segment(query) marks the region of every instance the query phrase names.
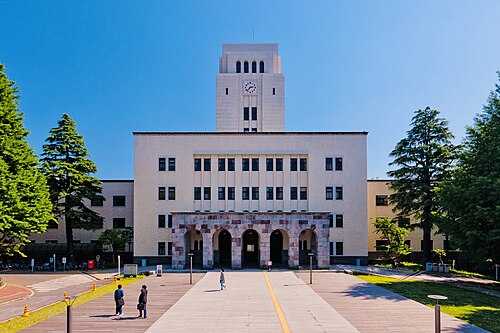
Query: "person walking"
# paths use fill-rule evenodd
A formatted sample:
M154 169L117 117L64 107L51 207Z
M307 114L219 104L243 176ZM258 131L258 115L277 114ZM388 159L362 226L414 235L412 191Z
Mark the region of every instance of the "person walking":
M138 301L138 303L137 307L139 311L139 316L137 317L142 317L142 314L144 310L144 318L147 318L147 296L148 292L147 287L146 285L143 285L141 289Z
M221 290L226 289L225 283L224 268L221 268L220 271L220 282Z
M123 312L123 305L125 304L124 299L124 292L120 283L114 293L114 297L116 308L115 314L121 316L122 316Z

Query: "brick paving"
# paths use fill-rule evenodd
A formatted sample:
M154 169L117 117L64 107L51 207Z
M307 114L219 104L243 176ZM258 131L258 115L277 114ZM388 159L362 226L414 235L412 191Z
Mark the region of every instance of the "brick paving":
M8 284L1 288L0 289L0 305L4 303L10 302L19 299L26 298L32 295L32 291L27 288L19 286Z

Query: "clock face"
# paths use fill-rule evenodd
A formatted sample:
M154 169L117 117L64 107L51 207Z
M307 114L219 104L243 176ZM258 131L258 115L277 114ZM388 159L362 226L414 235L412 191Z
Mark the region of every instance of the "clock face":
M246 81L244 84L244 92L250 94L255 94L257 91L257 87L256 82L252 81Z

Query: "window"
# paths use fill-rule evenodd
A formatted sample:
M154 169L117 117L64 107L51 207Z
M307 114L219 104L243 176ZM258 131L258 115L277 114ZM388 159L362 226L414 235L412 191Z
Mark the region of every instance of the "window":
M165 255L165 242L158 242L158 255Z
M252 128L251 131L252 133L256 133L257 132L257 128Z
M249 200L249 187L242 187L242 200Z
M241 63L242 62L238 61L236 63L236 73L241 73Z
M343 255L343 242L336 242L336 255L338 256Z
M343 170L343 162L342 158L338 157L336 158L335 159L335 169L336 171L340 171Z
M121 206L125 206L125 196L113 196L113 206L116 207Z
M194 187L194 200L201 200L201 187Z
M276 88L273 88L272 92L273 94L274 96L276 92Z
M246 133L250 132L249 131L249 128L244 128L243 132Z
M333 200L333 187L326 187L326 200Z
M225 187L218 187L218 200L225 200Z
M266 161L266 171L273 171L273 159L271 158L267 158Z
M260 61L259 66L260 67L259 70L260 73L264 73L264 62L262 61Z
M159 158L158 170L161 171L166 171L166 158Z
M307 200L307 187L301 187L300 190L300 200Z
M338 200L343 200L343 187L335 187L335 199Z
M225 159L223 158L219 158L218 161L218 171L225 171Z
M283 187L276 187L276 200L283 200Z
M276 171L283 171L283 159L281 158L276 158Z
M242 171L249 171L249 158L243 158L242 161Z
M243 110L243 120L248 121L249 119L249 107L244 107Z
M269 200L273 200L273 187L266 187L266 199Z
M259 171L259 159L257 158L252 158L252 171Z
M256 61L253 61L252 64L252 73L257 73L257 65Z
M235 159L233 158L228 158L228 171L235 171Z
M259 200L259 187L252 187L252 200Z
M201 159L199 158L195 158L194 161L194 171L201 171Z
M175 171L175 158L168 158L168 171Z
M331 213L329 216L329 227L332 228L333 228L333 216Z
M166 188L164 187L158 187L158 200L166 200Z
M290 193L290 199L293 200L297 200L298 196L297 195L297 187L291 187L290 190L291 190Z
M404 228L409 228L410 226L410 219L408 218L403 217L399 217L397 218L398 224L398 226Z
M91 206L103 206L104 198L101 196L91 199Z
M235 200L235 187L228 187L228 200Z
M334 242L330 242L329 245L330 243L330 256L333 256L334 254Z
M211 171L211 159L209 158L205 158L204 161L204 171Z
M166 226L166 216L162 214L160 215L158 215L158 228L165 228Z
M376 240L376 246L375 246L377 251L383 251L385 250L387 245L388 245L388 240Z
M337 214L335 217L335 222L336 220L335 224L336 228L343 228L343 214Z
M50 219L47 225L47 229L58 229L58 222L54 219L51 220Z
M204 187L204 200L211 200L211 188L209 187Z
M257 107L252 107L251 111L252 111L251 117L252 115L252 120L257 120Z
M307 159L305 158L300 158L300 171L307 171Z
M226 95L228 95L228 88L226 88L225 91Z
M376 195L376 206L387 206L388 204L387 199L387 195Z
M172 242L168 242L168 255L171 256L172 254L173 243Z
M325 162L325 167L326 171L332 171L333 169L333 158L329 157L326 157Z
M169 200L175 200L175 187L169 187L169 192L168 190L169 196Z
M244 63L244 73L249 73L249 64L246 60Z
M172 228L173 221L173 217L172 215L168 215L168 223L167 227L170 228Z
M290 171L297 171L297 158L291 158L290 161Z

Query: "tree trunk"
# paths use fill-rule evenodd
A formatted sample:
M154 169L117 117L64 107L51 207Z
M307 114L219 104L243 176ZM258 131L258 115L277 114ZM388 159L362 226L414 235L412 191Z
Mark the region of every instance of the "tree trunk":
M431 241L431 227L427 226L423 228L423 242L422 246L423 258L424 259L423 263L430 262L432 261L431 254Z
M70 207L68 203L66 203L65 206L65 215L66 235L66 239L67 249L66 247L67 257L69 262L73 263L75 262L74 253L74 245L72 229L73 228L71 219L69 216Z

